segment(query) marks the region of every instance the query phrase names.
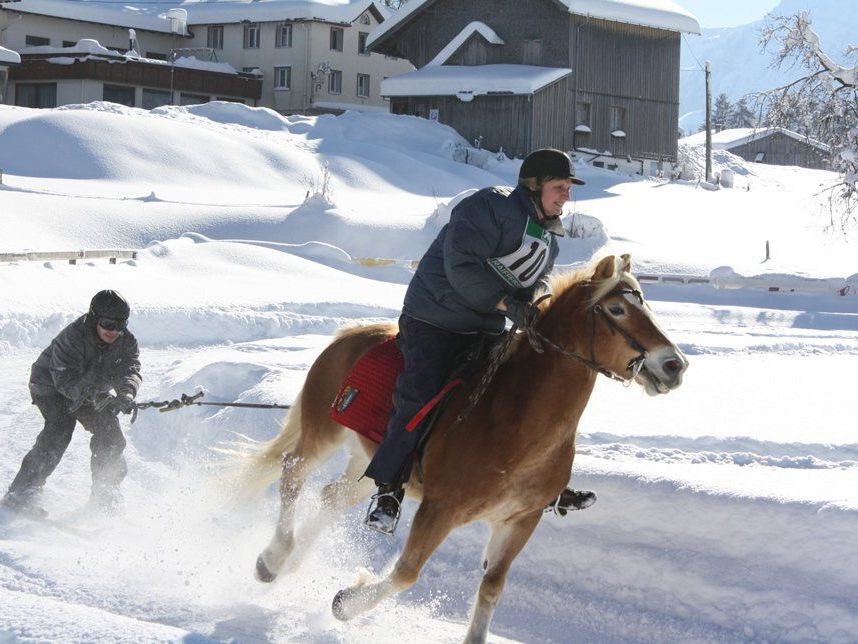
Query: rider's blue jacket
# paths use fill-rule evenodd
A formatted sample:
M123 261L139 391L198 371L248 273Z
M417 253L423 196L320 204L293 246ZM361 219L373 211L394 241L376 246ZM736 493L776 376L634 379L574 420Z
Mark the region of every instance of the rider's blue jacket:
M506 187L485 188L462 200L452 211L449 223L444 226L421 260L406 292L403 311L407 315L447 330L462 333L500 333L505 326L504 314L496 310L497 303L507 294L530 301L536 291L547 289L547 279L559 251L556 237L565 234L558 219L540 225L537 217L536 208L526 187L519 186L514 189Z

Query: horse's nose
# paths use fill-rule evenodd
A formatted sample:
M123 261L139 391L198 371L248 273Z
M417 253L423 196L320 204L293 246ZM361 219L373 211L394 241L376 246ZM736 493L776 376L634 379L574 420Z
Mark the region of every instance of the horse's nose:
M663 382L671 389L678 387L682 381L682 376L688 365L687 361L681 353L674 352L664 358L661 363Z
M667 358L662 364L662 367L666 375L674 378L682 372L685 366L681 360L677 357Z

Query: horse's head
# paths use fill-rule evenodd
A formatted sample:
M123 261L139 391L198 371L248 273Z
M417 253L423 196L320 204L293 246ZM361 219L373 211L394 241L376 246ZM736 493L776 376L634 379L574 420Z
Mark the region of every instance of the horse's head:
M575 282L566 281L550 306L552 314L559 313L566 322L567 335L576 338L567 349L592 368L625 380L635 379L651 395L664 394L680 386L688 361L679 348L668 339L655 320L652 311L644 299L638 282L631 274L630 255L608 256L599 262L590 278ZM569 323L579 328L568 328Z

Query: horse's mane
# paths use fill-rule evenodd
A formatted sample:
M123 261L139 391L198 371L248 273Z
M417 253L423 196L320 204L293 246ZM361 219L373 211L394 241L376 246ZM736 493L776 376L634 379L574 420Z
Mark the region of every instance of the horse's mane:
M591 282L594 288L588 299L584 304L588 306L592 306L623 281L635 290L640 290L640 285L631 274L622 272L623 257L615 257L615 270L610 278L595 281L593 277L598 261L593 262L585 267L552 276L549 282L552 297L550 301L556 301L562 293L584 282Z

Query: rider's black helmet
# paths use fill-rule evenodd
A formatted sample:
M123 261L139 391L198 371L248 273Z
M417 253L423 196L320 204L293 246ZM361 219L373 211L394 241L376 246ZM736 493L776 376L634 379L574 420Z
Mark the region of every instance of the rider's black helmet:
M546 148L531 152L524 160L519 171L519 181L527 179L535 179L541 184L548 178L570 179L573 184L582 185L586 183L575 176L574 166L566 154L556 149Z

